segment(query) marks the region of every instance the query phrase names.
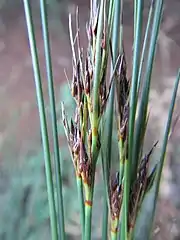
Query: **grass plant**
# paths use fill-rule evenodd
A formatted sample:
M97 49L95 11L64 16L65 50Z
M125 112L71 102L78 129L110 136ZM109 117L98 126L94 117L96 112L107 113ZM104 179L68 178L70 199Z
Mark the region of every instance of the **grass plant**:
M97 1L91 0L89 18L87 25L87 33L88 41L87 48L82 50L80 42L78 9L74 20L69 15L69 33L72 52L72 80L70 84L71 93L76 105L75 114L68 119L65 104L62 103L62 119L75 173L75 177L77 184L81 221L81 240L92 240L92 217L94 189L96 181L96 169L98 160L102 163L104 198L102 226L102 239L123 240L129 240L134 239L134 232L137 226L136 221L139 214L143 214L141 210L142 204L149 191L154 187L152 206L152 213L147 234L147 239L151 237L152 223L154 218L160 183L168 139L171 127L172 117L180 77L180 73L178 73L174 88L164 137L162 141L161 157L156 163L153 169L150 168L153 152L158 142L155 141L148 153L144 153L143 149L149 115L148 103L152 77L152 73L159 31L163 10L163 0L157 0L151 1L147 24L143 18L143 12L144 0L134 0L134 29L132 55L132 78L127 78L127 66L123 34L123 0L103 0ZM55 182L53 182L51 155L49 148L48 132L46 120L39 63L36 44L32 14L29 0L24 0L24 7L33 66L43 144L50 218L52 239L66 239L62 187L61 165L58 138L56 110L55 106L56 102L54 92L50 45L46 4L46 0L40 0L40 6L43 38L46 63L46 67L52 122L55 172ZM112 176L112 139L114 127L116 128L118 152L117 157L119 162L117 172ZM76 30L72 26L72 21L75 21ZM145 26L145 36L143 32L143 26ZM140 235L137 239L143 239Z

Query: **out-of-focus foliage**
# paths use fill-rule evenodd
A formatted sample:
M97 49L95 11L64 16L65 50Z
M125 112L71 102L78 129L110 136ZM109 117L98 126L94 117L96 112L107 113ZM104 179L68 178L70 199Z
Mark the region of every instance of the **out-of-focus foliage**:
M20 164L12 168L8 163L8 165L4 164L0 171L0 206L1 204L0 213L0 239L4 239L8 240L12 239L16 236L15 240L24 239L28 240L33 239L50 239L49 222L49 214L47 197L46 182L44 168L44 162L42 148L37 150L36 153L30 154L30 153L23 157L24 161ZM72 214L78 213L79 207L76 201L72 201L72 197L75 198L77 194L74 179L75 178L66 176L73 176L74 172L66 142L63 143L64 133L61 122L60 113L60 106L57 105L57 109L59 120L59 135L61 147L63 187L63 191L64 197L66 219L69 223L72 218ZM60 100L66 99L66 108L68 113L71 114L73 107L73 103L69 93L69 89L66 84L61 86L60 95ZM47 107L47 112L49 112L49 108Z

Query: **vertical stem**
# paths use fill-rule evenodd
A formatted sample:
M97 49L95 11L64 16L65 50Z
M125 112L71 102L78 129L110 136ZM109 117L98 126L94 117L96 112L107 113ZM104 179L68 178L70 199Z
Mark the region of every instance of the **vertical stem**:
M44 41L44 45L46 64L47 77L48 83L48 87L50 102L51 111L52 123L53 138L54 146L54 154L55 170L56 178L57 200L57 206L58 224L58 228L60 236L60 239L64 240L65 238L64 214L63 200L62 189L61 166L60 160L59 145L58 139L57 120L56 113L55 100L54 87L53 82L52 63L51 59L49 35L48 25L47 14L46 1L44 0L40 0L41 19L42 23L42 28Z
M143 71L142 73L143 66L145 55L147 49L148 43L148 37L150 33L150 29L152 21L153 13L154 6L154 2L152 1L149 12L147 24L145 34L143 41L143 45L141 57L139 69L138 80L138 93L139 91L141 80L142 75Z
M111 240L117 240L117 233L113 232L111 232Z
M152 70L153 66L155 53L156 49L157 41L162 14L162 10L163 2L162 0L158 1L156 1L154 6L153 2L154 14L152 28L152 34L150 39L149 52L148 50L147 62L144 77L144 81L142 91L142 95L140 100L139 107L137 122L135 131L134 136L133 154L132 170L132 174L133 178L136 174L138 165L138 161L137 161L139 156L141 143L141 140L143 136L144 127L146 126L147 116L147 108L148 104L150 87L151 81Z
M90 240L91 238L91 226L92 212L92 205L88 205L86 202L85 209L85 218L87 221L86 220L86 225L85 238L83 239L87 240L85 239Z
M102 0L101 1L100 6L100 10L98 24L97 37L96 44L95 63L95 70L94 68L95 74L94 78L93 93L93 121L92 142L92 151L93 151L97 148L96 144L97 140L98 123L99 113L99 87L100 81L101 63L102 63L101 56L101 42L102 38L103 22L103 14L104 4Z
M121 14L122 0L116 0L115 2L113 18L112 41L112 47L113 61L111 67L111 74L113 73L115 66L116 60L118 56L119 52L119 45L121 48L122 44L119 41L121 38L120 24L120 20L122 16ZM107 146L108 149L107 154L107 160L109 173L110 173L111 163L111 155L112 137L113 125L114 107L115 87L116 82L114 80L113 83L110 94L107 109L107 137L108 135ZM116 240L117 238L118 221L119 219L114 220L113 222L111 218L111 239ZM108 226L108 217L106 220ZM108 209L108 206L105 207ZM109 183L109 178L108 181Z
M119 179L120 184L122 184L122 181L124 173L124 163L125 165L124 161L124 157L123 153L124 149L124 146L122 138L120 138L119 141L118 145L119 149L120 163Z
M94 174L92 176L92 185L90 186L89 187L86 183L85 186L85 193L86 197L85 204L85 231L84 240L91 240L91 231L92 217L92 213L93 197L94 185L95 175L95 166L94 169L92 171Z
M139 0L134 0L134 40L135 38L136 32L136 28L137 22L136 24L137 16L137 1ZM133 45L133 47L134 47L134 46Z
M102 239L106 240L107 238L108 240L108 212L107 199L106 188L104 191L103 211L102 230Z
M41 80L39 64L38 60L36 43L33 24L31 8L28 0L24 0L24 8L27 26L29 41L33 67L35 84L36 88L36 91L38 106L40 120L40 124L42 137L43 148L44 152L45 168L47 185L47 189L49 205L50 216L50 220L52 239L54 240L58 240L57 222L55 205L54 194L54 190L52 173L50 155L49 143L48 136L46 119L45 115L45 111L43 95Z
M94 189L95 171L96 163L98 155L99 149L98 142L98 138L99 116L99 88L101 72L101 65L102 61L101 56L101 47L102 35L104 19L103 20L104 14L104 4L105 4L103 0L101 0L100 7L99 17L98 20L97 35L95 53L94 72L94 77L93 82L94 80L93 89L93 105L92 126L92 175L91 184L88 188L86 193L85 210L85 240L91 240L91 225L92 211L93 195Z
M111 223L111 240L117 240L118 235L118 231L119 217L112 220L111 218L112 225Z
M165 130L163 141L163 145L162 148L161 153L158 170L156 177L156 181L155 192L154 206L152 216L154 217L156 206L159 190L161 177L165 159L166 150L168 142L171 125L173 113L174 112L174 108L177 94L180 80L180 68L179 68L175 83L173 92L169 110L168 117L166 125ZM152 230L152 225L151 223L150 230Z
M136 110L137 88L138 77L139 63L140 56L141 36L142 30L143 10L143 1L141 0L137 0L136 6L134 6L135 10L137 7L137 11L136 13L137 17L136 22L136 30L134 42L133 64L132 80L130 96L130 111L129 130L129 152L128 150L129 156L129 160L131 163L132 157L132 151L134 132L134 126Z
M134 137L134 131L135 119L137 103L137 91L138 75L139 65L140 55L141 37L142 31L143 9L143 1L141 0L137 0L136 5L134 7L136 20L135 20L134 43L133 64L132 79L130 97L130 111L128 135L128 159L125 160L124 184L123 205L123 212L122 219L123 227L122 229L124 237L126 237L122 239L127 239L128 219L129 194L130 188L130 183L131 179L130 170L133 159L132 151L133 147Z
M81 217L80 215L81 220L82 236L82 240L84 240L85 226L85 215L84 202L83 191L82 178L78 176L76 176L77 181L78 197L80 204L80 213Z

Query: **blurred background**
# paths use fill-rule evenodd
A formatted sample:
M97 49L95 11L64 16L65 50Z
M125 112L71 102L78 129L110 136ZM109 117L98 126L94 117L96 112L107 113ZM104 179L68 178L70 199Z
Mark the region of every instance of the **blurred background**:
M31 61L22 1L18 0L0 0L0 240L23 240L50 239L49 228L48 210L42 150L38 114ZM86 40L85 24L88 19L88 12L89 0L48 0L48 14L52 54L59 129L59 138L62 151L65 210L67 221L66 229L68 233L69 239L79 239L80 230L79 225L78 202L73 200L76 193L75 183L72 177L73 168L64 139L60 116L60 100L64 101L70 117L72 113L72 104L64 72L64 68L71 79L71 52L68 31L68 13L75 17L76 6L79 5L81 41L82 46L86 46ZM164 131L169 103L176 74L180 64L180 0L166 0L161 28L159 36L156 59L153 74L152 88L150 98L151 113L145 149L149 149L157 139L161 142ZM153 235L153 239L160 240L180 240L180 161L179 157L180 151L180 121L178 117L180 113L180 100L178 96L174 117L175 130L170 138L163 175ZM131 76L133 21L133 0L124 0L124 37L125 51L128 64L128 75ZM36 31L36 37L43 79L43 89L45 96L47 116L49 122L49 105L47 97L47 82L45 78L45 66L38 0L31 0ZM93 222L94 232L94 239L100 239L100 217L102 213L98 211L94 211L96 222ZM102 196L102 190L97 177L97 198L101 200ZM147 20L149 1L146 1L144 15L144 19ZM158 152L159 144L154 157L158 161ZM94 205L99 209L100 200Z

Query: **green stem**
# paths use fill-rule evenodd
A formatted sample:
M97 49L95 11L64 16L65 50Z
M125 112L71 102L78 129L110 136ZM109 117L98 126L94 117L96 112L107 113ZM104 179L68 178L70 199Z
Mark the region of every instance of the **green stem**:
M109 185L110 167L110 159L106 159L107 155L105 150L107 150L106 147L108 145L106 145L104 141L102 141L102 146L106 146L105 147L103 150L101 146L101 150L102 168L103 176L104 188L103 211L102 228L102 239L106 240L107 238L108 240L108 215L110 207L109 204ZM101 131L103 128L103 123L101 123ZM104 134L102 134L101 137L102 140L104 135ZM105 127L104 127L104 129L109 129ZM104 155L106 156L104 159Z
M132 240L133 238L133 229L131 229L128 235L128 240Z
M144 59L148 44L148 39L150 32L150 28L152 21L153 14L154 4L152 0L151 6L149 11L148 20L146 28L145 35L143 41L143 45L141 57L139 69L138 82L138 93L140 89L140 85L143 71L142 73L143 66L144 60Z
M111 240L117 240L118 234L118 228L119 218L115 218L114 220L111 220Z
M102 63L101 54L101 45L103 26L103 22L104 24L103 18L104 8L104 4L103 0L101 0L100 6L100 10L98 23L97 36L96 44L95 61L95 72L93 90L93 122L92 141L92 151L95 152L97 147L96 145L97 139L98 124L99 116L99 90L101 71L101 61Z
M178 71L177 77L176 79L174 88L170 105L167 122L166 124L164 136L163 140L163 144L161 152L160 161L158 169L156 176L155 196L154 202L154 206L153 210L152 215L154 218L155 212L157 201L159 190L161 177L164 164L166 151L167 146L168 142L171 125L173 113L174 112L174 108L177 94L180 80L180 68ZM152 225L151 223L150 230L152 230Z
M137 0L136 6L134 6L135 10L137 7L137 12L135 13L137 16L136 22L135 27L136 25L136 30L134 42L133 64L132 79L131 89L130 96L130 106L129 133L129 152L128 150L129 155L128 157L130 162L132 162L132 152L134 133L134 128L136 111L137 99L137 87L138 77L139 63L140 55L141 37L142 29L143 9L143 1L141 0Z
M85 215L84 202L83 191L82 178L78 176L76 177L77 181L78 197L80 205L80 214L81 220L82 236L82 240L84 240L85 224Z
M118 144L119 150L120 164L119 179L121 181L119 181L121 185L123 177L124 173L124 153L123 155L124 151L123 141L120 137Z
M48 136L46 119L45 114L45 109L43 95L40 71L37 53L37 49L35 39L34 29L30 4L28 0L24 0L24 8L27 26L29 41L33 67L34 73L34 77L36 89L37 100L39 113L42 138L43 149L44 153L45 167L46 176L47 188L49 206L50 216L50 220L52 239L54 240L58 240L57 222L56 213L54 194L53 178L52 173L50 155L49 143Z
M91 181L92 185L90 186L88 186L86 182L84 186L85 188L85 199L86 197L85 206L85 231L84 240L91 240L91 230L92 218L92 214L93 198L94 185L95 175L95 166L92 170L93 173L92 178L92 183Z
M137 86L138 78L139 62L140 58L141 36L142 31L143 9L143 1L141 0L137 0L137 2L135 6L134 5L135 11L137 6L137 12L135 12L135 16L137 16L135 22L135 26L136 30L134 34L135 36L134 43L133 64L132 79L130 95L130 107L128 137L128 158L125 163L124 184L125 184L124 188L123 201L123 210L122 221L124 225L123 229L122 230L125 238L121 238L123 239L127 239L128 219L128 210L129 200L130 182L131 178L130 171L130 162L132 165L133 158L132 149L133 151L134 137L134 131L135 119L137 103Z
M53 138L54 146L54 156L56 180L57 190L57 206L58 224L58 228L60 236L60 239L64 240L65 238L64 214L63 199L62 188L61 167L60 159L59 146L58 138L57 121L55 103L55 98L53 80L52 65L50 49L49 33L48 26L47 14L46 1L44 0L40 0L40 6L42 23L42 27L44 42L44 46L46 62L47 75L48 83L48 87L50 102L51 111L52 123Z
M111 240L117 240L117 233L116 232L112 232L111 230Z
M107 201L107 197L106 188L104 191L103 211L103 215L102 230L102 239L104 240L108 239L108 208Z
M130 146L132 147L129 149L133 149L132 173L131 175L133 176L132 180L136 175L138 164L138 160L140 149L141 145L142 147L141 141L143 134L144 128L146 124L147 116L147 108L148 104L150 87L151 81L152 70L153 66L155 53L156 49L157 41L159 30L162 15L162 11L163 1L159 0L161 1L156 1L153 21L152 28L152 34L150 40L149 52L148 52L146 69L145 71L144 78L144 82L142 90L142 94L139 105L138 117L137 120L136 129L134 135L135 135L134 140L134 146Z
M160 184L160 180L163 167L164 163L165 156L167 144L168 143L168 139L171 125L173 113L176 99L178 89L180 78L180 70L179 68L175 84L174 89L170 106L170 108L167 122L166 127L164 139L163 146L160 159L160 165L158 169L157 180L158 183L156 191L157 191L156 197L158 194Z
M113 59L111 67L111 75L114 70L116 61L116 60L118 56L119 52L123 51L122 50L122 4L122 0L116 0L114 4L114 16L113 20L112 39L112 49ZM110 100L108 106L108 120L107 124L108 132L108 143L107 145L108 149L109 149L107 158L110 165L111 161L111 154L112 136L113 124L114 106L115 86L116 82L114 81L113 80L112 90L111 88L110 96ZM115 231L111 231L111 239L116 240L117 238L117 231L119 219L117 219L112 222L111 223L111 228L115 229ZM109 173L110 171L110 167L109 165ZM119 48L120 46L120 50Z
M124 190L123 195L122 212L122 217L121 226L120 239L127 240L128 238L128 212L129 196L130 181L129 176L129 169L130 167L129 160L126 159L124 165L125 163L124 170Z
M134 40L135 38L136 32L136 28L137 22L136 24L137 18L137 1L139 0L134 0ZM134 47L134 46L133 45L133 47Z
M95 171L96 163L99 151L98 142L98 138L99 116L99 88L101 72L101 44L103 27L104 19L103 21L104 13L104 2L105 1L101 0L100 7L100 11L98 20L97 37L96 42L95 61L94 66L95 64L95 69L93 91L93 103L92 124L91 126L92 130L92 175L91 184L87 189L86 194L85 215L85 240L91 240L91 225L92 211L92 207L94 187ZM90 203L90 205L88 204L86 203Z
M92 211L92 206L91 206L87 204L85 206L85 217L86 221L85 226L85 236L84 240L91 240L91 227Z

